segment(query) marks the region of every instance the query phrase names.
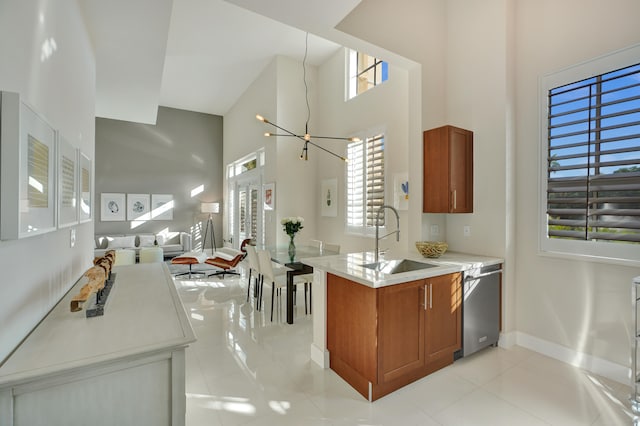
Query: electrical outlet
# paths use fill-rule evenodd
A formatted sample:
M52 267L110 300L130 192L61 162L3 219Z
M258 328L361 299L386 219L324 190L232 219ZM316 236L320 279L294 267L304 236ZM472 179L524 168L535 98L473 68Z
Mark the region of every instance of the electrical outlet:
M431 235L434 236L438 236L439 234L439 225L435 224L433 225L431 225L430 230Z
M471 227L469 225L465 225L463 229L464 238L465 237L470 237L471 235Z
M70 248L74 248L76 241L76 230L75 228L71 228L70 231Z

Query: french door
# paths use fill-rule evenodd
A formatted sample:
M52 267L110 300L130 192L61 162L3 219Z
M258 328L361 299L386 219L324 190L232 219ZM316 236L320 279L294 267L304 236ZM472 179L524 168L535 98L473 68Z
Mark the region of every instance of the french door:
M242 179L236 180L230 183L229 188L228 199L232 201L229 206L228 216L229 220L228 226L229 232L229 237L228 242L237 249L244 239L250 238L255 240L256 244L264 244L263 221L263 212L260 188L260 178L248 180Z
M260 220L260 204L258 199L259 195L258 185L254 182L247 184L240 184L238 188L238 244L245 239L250 238L258 242L258 231Z

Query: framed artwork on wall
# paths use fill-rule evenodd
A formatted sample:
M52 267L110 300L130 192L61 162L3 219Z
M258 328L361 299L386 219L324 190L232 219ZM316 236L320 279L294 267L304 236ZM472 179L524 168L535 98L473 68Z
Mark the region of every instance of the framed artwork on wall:
M101 193L101 221L124 221L126 216L125 197L125 193Z
M150 199L149 194L127 194L127 220L132 221L142 221L150 219Z
M55 149L56 131L30 107L20 100L18 93L0 92L1 129L0 158L0 239L6 240L23 238L56 230L56 162Z
M78 207L79 220L81 223L91 221L92 219L92 184L91 180L92 172L92 163L88 156L78 150L79 152L79 172L78 195L78 201L79 209Z
M337 207L338 201L337 178L332 178L330 179L325 179L321 181L321 192L320 190L321 198L320 200L321 204L321 216L330 217L336 217L338 209Z
M58 131L58 174L57 178L58 182L58 227L61 228L72 226L78 223L78 207L77 203L78 199L78 150L72 146L64 136Z
M264 210L275 210L275 183L269 183L263 185L263 196Z
M398 174L394 174L393 179L393 187L394 207L398 210L408 210L409 196L409 188L408 173L400 173Z
M172 194L151 194L151 220L173 220L174 201Z

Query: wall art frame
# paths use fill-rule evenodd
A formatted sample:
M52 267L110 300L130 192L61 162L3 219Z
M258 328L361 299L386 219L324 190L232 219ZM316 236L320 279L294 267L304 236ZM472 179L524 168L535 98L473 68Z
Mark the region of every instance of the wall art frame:
M150 220L150 194L127 194L127 221L143 221Z
M274 210L276 205L275 183L268 183L263 185L263 202L264 210Z
M174 203L174 199L173 194L151 194L151 220L173 220Z
M321 211L321 216L328 217L337 217L338 207L338 193L337 178L331 178L329 179L323 179L321 182L320 200L321 206L320 213Z
M403 173L393 174L393 197L394 206L397 210L402 211L408 210L409 198L409 186L408 173Z
M101 193L101 221L125 221L126 217L126 204L125 206L126 197L124 193Z
M51 125L31 107L21 100L19 93L7 92L0 92L0 109L1 113L0 142L0 239L4 240L19 239L54 231L56 227L56 132Z
M92 163L90 158L78 149L79 166L78 201L78 214L80 223L90 222L93 218L93 208L92 171Z
M78 224L78 150L59 132L57 132L57 151L58 155L57 166L57 181L58 185L57 192L57 218L58 228L64 228Z

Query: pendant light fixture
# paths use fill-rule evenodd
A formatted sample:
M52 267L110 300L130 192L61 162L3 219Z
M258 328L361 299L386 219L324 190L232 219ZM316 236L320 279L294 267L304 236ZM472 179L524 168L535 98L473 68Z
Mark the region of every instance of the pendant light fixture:
M268 137L275 136L282 136L298 138L304 142L300 156L300 159L308 160L308 146L311 145L324 151L344 161L349 161L346 157L339 155L313 142L312 139L324 139L343 140L351 142L356 142L361 140L356 137L346 137L318 136L310 135L308 128L310 116L310 107L309 102L308 87L306 79L306 62L308 50L308 33L306 33L305 44L305 53L303 59L303 78L305 89L305 97L307 109L307 119L305 123L305 130L304 134L297 134L270 121L257 113L256 117L259 121L272 126L285 133L276 133L266 132L264 135Z

